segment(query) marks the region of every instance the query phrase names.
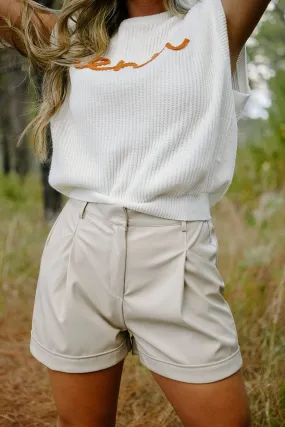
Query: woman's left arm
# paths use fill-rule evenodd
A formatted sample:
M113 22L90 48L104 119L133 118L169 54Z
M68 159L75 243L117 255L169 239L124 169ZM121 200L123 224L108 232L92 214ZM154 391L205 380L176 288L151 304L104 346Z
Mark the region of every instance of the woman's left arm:
M228 32L232 64L236 64L235 63L243 46L254 30L261 18L270 2L270 0L222 0L223 6L227 19Z

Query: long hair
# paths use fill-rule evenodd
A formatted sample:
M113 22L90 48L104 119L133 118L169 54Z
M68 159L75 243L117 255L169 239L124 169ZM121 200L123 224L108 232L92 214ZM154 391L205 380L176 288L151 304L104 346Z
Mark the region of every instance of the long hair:
M128 15L126 0L64 0L60 11L52 11L39 5L32 0L24 0L21 30L15 28L10 24L10 28L20 41L24 52L32 66L43 73L42 94L37 110L37 114L24 131L19 139L19 143L27 131L33 128L33 140L35 152L41 162L48 160L47 134L48 126L52 118L62 106L67 93L69 82L69 67L74 65L75 61L87 61L103 54L108 47L111 38L116 32L120 24ZM188 10L181 6L180 0L163 0L163 6L172 16L186 14ZM49 12L57 13L57 22L52 35L47 33L40 17Z

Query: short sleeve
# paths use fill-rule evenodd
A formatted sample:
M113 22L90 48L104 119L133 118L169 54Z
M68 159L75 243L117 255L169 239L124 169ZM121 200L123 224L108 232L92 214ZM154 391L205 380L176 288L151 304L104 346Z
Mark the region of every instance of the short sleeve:
M247 56L246 45L244 45L237 60L236 69L232 76L232 83L234 99L237 118L239 120L247 102L250 97L252 93L249 85Z
M247 102L251 95L251 90L249 84L246 44L242 48L237 60L236 70L231 74L230 59L229 41L226 14L223 5L222 0L201 0L204 1L210 6L216 21L216 29L228 64L232 82L232 86L237 120L239 120Z

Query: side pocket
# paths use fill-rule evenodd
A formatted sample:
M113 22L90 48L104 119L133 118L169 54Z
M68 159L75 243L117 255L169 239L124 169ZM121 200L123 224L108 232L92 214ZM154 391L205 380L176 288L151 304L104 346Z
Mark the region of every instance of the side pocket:
M215 228L211 219L208 221L209 237L209 243L215 248L216 252L216 265L218 265L219 261L219 247L218 240L216 235Z
M206 221L195 221L187 223L187 252L191 253L192 252L210 262L216 265L217 257L217 248L215 244L212 244L212 237L215 243L213 227L208 220Z
M44 250L47 247L52 237L56 227L58 224L66 209L69 204L70 198L65 204L58 215L51 228L48 234L44 247Z
M55 226L56 226L63 211L64 208L64 206L58 215L51 228L46 239L45 245L44 246L44 250L48 244L54 230Z
M218 249L218 242L217 237L216 235L214 226L212 220L210 220L208 221L209 239L209 243L214 246L214 247Z

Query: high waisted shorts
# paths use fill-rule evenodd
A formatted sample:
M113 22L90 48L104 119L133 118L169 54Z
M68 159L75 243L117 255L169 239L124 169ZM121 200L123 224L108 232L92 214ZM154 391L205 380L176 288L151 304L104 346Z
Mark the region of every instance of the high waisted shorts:
M86 373L105 369L122 361L130 351L139 356L141 363L157 374L179 381L190 383L209 383L223 379L237 372L242 367L242 362L235 323L230 307L224 298L224 283L217 269L217 240L212 221L185 221L164 219L135 211L116 204L101 204L69 199L61 211L48 236L42 254L33 315L30 349L35 358L52 370L70 373Z

